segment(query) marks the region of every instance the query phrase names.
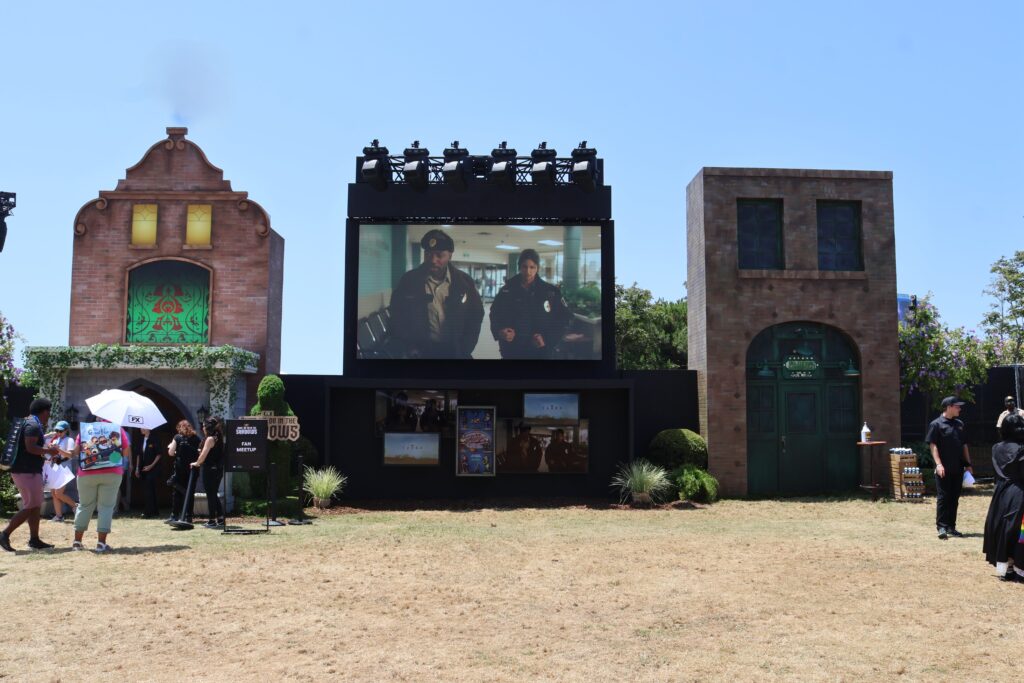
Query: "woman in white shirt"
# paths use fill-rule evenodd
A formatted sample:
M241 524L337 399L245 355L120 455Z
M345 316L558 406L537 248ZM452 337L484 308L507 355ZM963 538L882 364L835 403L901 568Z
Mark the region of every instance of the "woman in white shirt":
M69 424L65 421L59 421L55 426L55 431L46 435L46 444L57 446L60 455L51 455L43 469L43 476L44 490L50 490L55 514L51 521L58 522L64 522L63 513L65 504L74 509L78 503L64 492L67 485L76 478L70 467L64 463L69 462L74 448L74 441L69 434Z

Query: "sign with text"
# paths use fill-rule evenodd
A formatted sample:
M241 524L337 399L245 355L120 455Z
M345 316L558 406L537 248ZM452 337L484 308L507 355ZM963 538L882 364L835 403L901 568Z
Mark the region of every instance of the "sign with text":
M267 454L268 424L267 420L259 418L226 420L225 471L245 471L264 472L267 468Z
M270 412L264 411L258 418L266 421L268 426L268 436L269 440L278 441L297 441L300 436L300 428L297 416L277 416Z

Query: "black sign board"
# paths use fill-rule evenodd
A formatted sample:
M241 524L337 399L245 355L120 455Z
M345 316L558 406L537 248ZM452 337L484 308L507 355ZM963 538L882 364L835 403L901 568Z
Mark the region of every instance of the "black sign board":
M225 471L249 471L262 472L267 470L267 448L268 426L266 419L253 418L253 419L226 420Z

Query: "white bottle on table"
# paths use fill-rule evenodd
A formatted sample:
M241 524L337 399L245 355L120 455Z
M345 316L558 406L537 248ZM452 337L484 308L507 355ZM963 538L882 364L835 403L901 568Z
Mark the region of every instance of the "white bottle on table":
M861 438L861 442L870 442L872 435L871 430L865 420L860 434Z

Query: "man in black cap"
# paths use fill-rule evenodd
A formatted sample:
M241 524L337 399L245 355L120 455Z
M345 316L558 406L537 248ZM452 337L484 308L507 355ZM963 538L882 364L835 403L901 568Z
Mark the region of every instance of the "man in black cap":
M962 490L964 470L973 472L964 424L959 418L963 401L952 395L943 399L941 403L943 413L929 424L925 439L929 446L936 466L935 470L937 495L936 524L939 539L945 540L948 536L961 537L962 535L956 528L956 521L959 499Z
M532 249L524 249L518 260L519 274L509 279L496 295L490 311L490 325L493 338L498 341L502 359L550 359L566 332L571 321L571 314L561 295L559 288L541 279L538 274L540 261L539 253Z
M1003 421L1007 416L1015 413L1024 418L1024 410L1017 408L1016 401L1013 396L1007 395L1004 400L1005 410L998 416L996 425L997 429L1001 427Z
M483 306L479 294L471 277L450 263L454 247L453 239L442 230L432 229L423 236L421 243L425 255L421 265L403 275L392 294L390 303L393 350L403 358L469 359L478 342L483 316Z

